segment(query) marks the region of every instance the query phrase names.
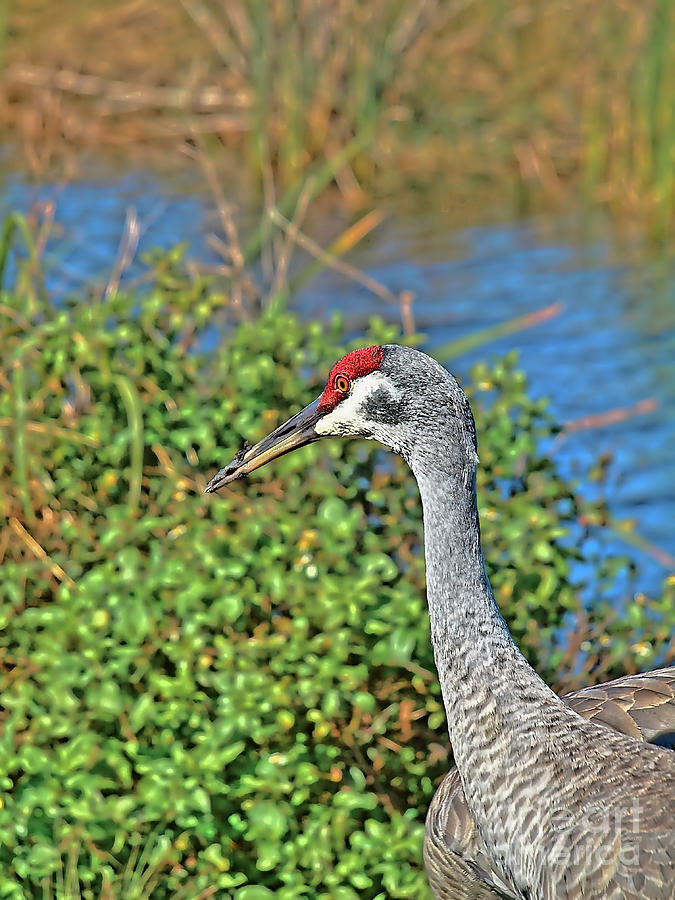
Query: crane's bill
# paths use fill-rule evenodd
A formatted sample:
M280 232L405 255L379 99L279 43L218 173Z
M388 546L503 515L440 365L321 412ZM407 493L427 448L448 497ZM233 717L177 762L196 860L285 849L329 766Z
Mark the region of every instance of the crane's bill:
M272 432L255 446L241 449L231 462L217 473L206 486L205 493L214 493L230 482L246 475L270 461L300 447L320 439L321 435L316 432L315 425L322 414L318 409L320 397Z

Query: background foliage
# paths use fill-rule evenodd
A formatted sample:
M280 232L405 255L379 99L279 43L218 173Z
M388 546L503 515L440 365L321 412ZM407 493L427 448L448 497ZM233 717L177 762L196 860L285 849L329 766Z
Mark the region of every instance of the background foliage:
M168 262L148 295L96 297L58 309L26 289L0 294L0 429L2 601L0 605L0 787L0 897L165 898L395 898L428 896L420 857L424 814L435 785L450 764L443 713L428 637L418 494L406 467L365 442L323 443L291 455L214 498L201 494L208 475L229 459L243 438L255 439L317 395L333 360L352 346L400 339L393 328L373 321L369 334L347 341L339 321L303 324L280 308L230 329L216 352L209 350L226 301L202 279L175 278ZM559 687L652 664L665 654L674 584L657 600L636 599L620 620L602 604L582 614L570 573L573 559L586 555L585 527L605 514L576 495L540 448L554 430L542 402L533 402L513 357L474 369L468 389L476 411L481 452L480 499L484 542L495 592L519 642L541 673ZM601 582L615 576L611 566L599 572ZM555 629L564 616L571 630Z

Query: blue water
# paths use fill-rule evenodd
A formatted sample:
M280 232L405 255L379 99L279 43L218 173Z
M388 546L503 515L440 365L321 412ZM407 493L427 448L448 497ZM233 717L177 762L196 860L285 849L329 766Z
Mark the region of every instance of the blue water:
M597 497L598 487L586 478L589 467L603 452L611 455L608 480L604 487L613 515L635 520L638 533L675 558L675 305L675 258L655 257L634 248L619 250L609 231L589 231L583 222L572 218L457 230L449 216L423 212L394 216L348 259L393 291L413 290L415 323L432 348L480 329L559 303L562 309L554 318L456 358L450 367L463 378L475 360L517 348L535 395L549 397L552 414L563 423L653 398L655 410L614 424L570 434L555 451L562 471L578 480L583 494ZM145 269L139 258L145 250L186 241L195 258L215 260L205 238L218 224L207 198L197 191L173 190L147 175L58 185L28 186L16 181L0 186L0 215L53 199L56 204L54 237L48 242L48 289L59 299L95 282L103 289L116 260L128 210L134 209L142 227L138 252L125 274L126 282L139 278ZM373 313L399 322L399 311L337 273L324 273L294 301L304 315L327 315L341 309L351 330L358 331ZM603 553L628 552L639 564L638 576L620 586L623 593L640 590L655 593L672 567L607 535L598 534L598 547Z
M0 186L0 220L11 211L38 211L43 204L53 203L55 211L52 235L47 247L48 290L58 300L96 282L104 287L114 267L128 212L133 210L139 220L141 231L138 250L124 277L128 283L147 271L140 258L144 252L154 247L168 248L186 240L197 254L205 251L204 236L208 218L203 200L183 193L165 193L155 179L140 174L103 181L98 179L58 185L28 185L14 179Z

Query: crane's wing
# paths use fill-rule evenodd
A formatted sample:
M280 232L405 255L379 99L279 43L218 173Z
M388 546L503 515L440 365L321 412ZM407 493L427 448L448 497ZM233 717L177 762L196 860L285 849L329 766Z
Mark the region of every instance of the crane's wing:
M458 772L454 767L444 778L431 801L426 821L424 848L425 865L435 900L493 900L497 898L515 898L515 893L492 864L477 831L465 800ZM619 678L613 681L569 693L561 698L582 717L640 740L675 750L675 666L646 673Z
M458 771L453 767L442 780L433 798L428 811L425 825L424 858L426 871L435 900L495 900L499 898L516 898L500 874L492 865L466 803Z
M613 681L591 687L586 687L563 696L563 700L577 713L587 719L594 721L641 740L675 750L675 666L642 674L622 677Z

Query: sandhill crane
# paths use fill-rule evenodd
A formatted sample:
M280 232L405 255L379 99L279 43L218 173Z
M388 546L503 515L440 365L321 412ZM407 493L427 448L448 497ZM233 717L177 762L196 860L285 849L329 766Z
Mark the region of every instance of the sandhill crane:
M423 508L427 594L433 647L456 767L443 781L431 805L426 826L425 861L434 896L438 899L505 897L551 900L566 898L655 898L671 900L675 897L675 754L665 746L675 730L675 667L582 690L563 699L554 694L519 652L497 607L484 567L475 490L477 451L474 421L468 401L453 377L433 359L414 349L390 345L353 350L333 367L322 395L255 446L244 449L205 488L211 493L284 453L328 435L374 439L404 457L417 480Z

